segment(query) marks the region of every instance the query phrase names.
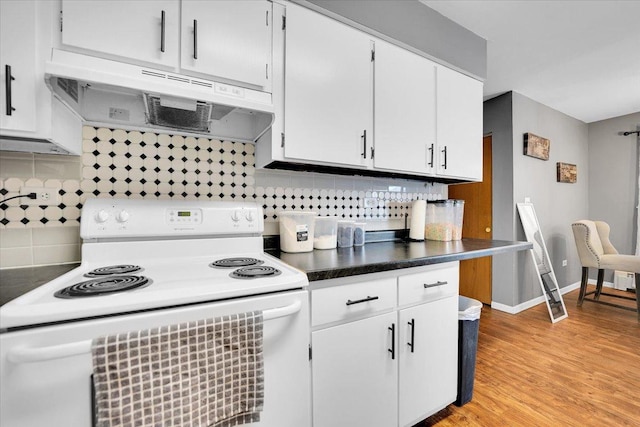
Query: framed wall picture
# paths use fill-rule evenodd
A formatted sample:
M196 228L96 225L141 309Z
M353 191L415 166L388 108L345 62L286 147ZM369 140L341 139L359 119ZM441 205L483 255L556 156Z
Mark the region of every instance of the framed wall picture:
M568 183L577 183L577 167L575 164L571 164L559 162L557 164L557 182Z
M534 157L543 160L549 160L550 140L530 133L524 133L524 155Z

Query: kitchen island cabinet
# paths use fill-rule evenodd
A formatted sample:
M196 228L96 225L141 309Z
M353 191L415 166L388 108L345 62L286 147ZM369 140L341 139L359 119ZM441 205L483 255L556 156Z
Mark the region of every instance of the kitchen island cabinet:
M379 274L360 276L356 279L337 279L312 283L311 291L312 311L312 370L314 427L343 425L392 426L410 426L452 403L456 397L457 361L457 326L458 261L393 272L391 277L379 278Z

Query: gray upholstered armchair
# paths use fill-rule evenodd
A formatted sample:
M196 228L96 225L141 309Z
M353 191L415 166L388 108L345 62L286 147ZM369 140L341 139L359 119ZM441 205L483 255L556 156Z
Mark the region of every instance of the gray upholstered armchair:
M582 265L582 277L578 305L581 306L584 300L605 304L638 312L638 319L640 322L640 299L636 297L640 286L640 256L619 254L609 239L610 228L608 224L602 221L579 220L573 223L572 227L579 257ZM621 270L635 273L636 294L635 298L622 295L602 292L605 270ZM625 299L636 300L638 308L634 308L600 300L600 295L605 295ZM589 268L598 268L598 276L595 290L586 293ZM586 298L587 296L594 294L593 298Z

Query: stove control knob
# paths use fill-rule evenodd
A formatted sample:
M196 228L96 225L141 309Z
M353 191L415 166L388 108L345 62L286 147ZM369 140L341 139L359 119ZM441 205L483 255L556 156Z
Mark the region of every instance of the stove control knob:
M249 222L253 222L255 218L254 213L252 210L248 210L245 215L245 217Z
M236 222L240 221L241 217L240 215L240 211L236 210L231 214L231 219L235 222Z
M125 210L121 210L116 216L116 220L121 223L127 222L129 220L130 216L130 214Z
M98 223L105 223L109 218L109 213L105 210L102 209L95 214L95 221Z

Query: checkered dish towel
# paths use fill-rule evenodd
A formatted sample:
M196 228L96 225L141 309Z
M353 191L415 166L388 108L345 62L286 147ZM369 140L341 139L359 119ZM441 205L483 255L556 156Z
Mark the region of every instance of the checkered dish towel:
M121 426L207 426L224 427L259 421L264 401L263 326L262 311L257 311L102 337L93 340L92 348L96 415L96 425L100 427Z

